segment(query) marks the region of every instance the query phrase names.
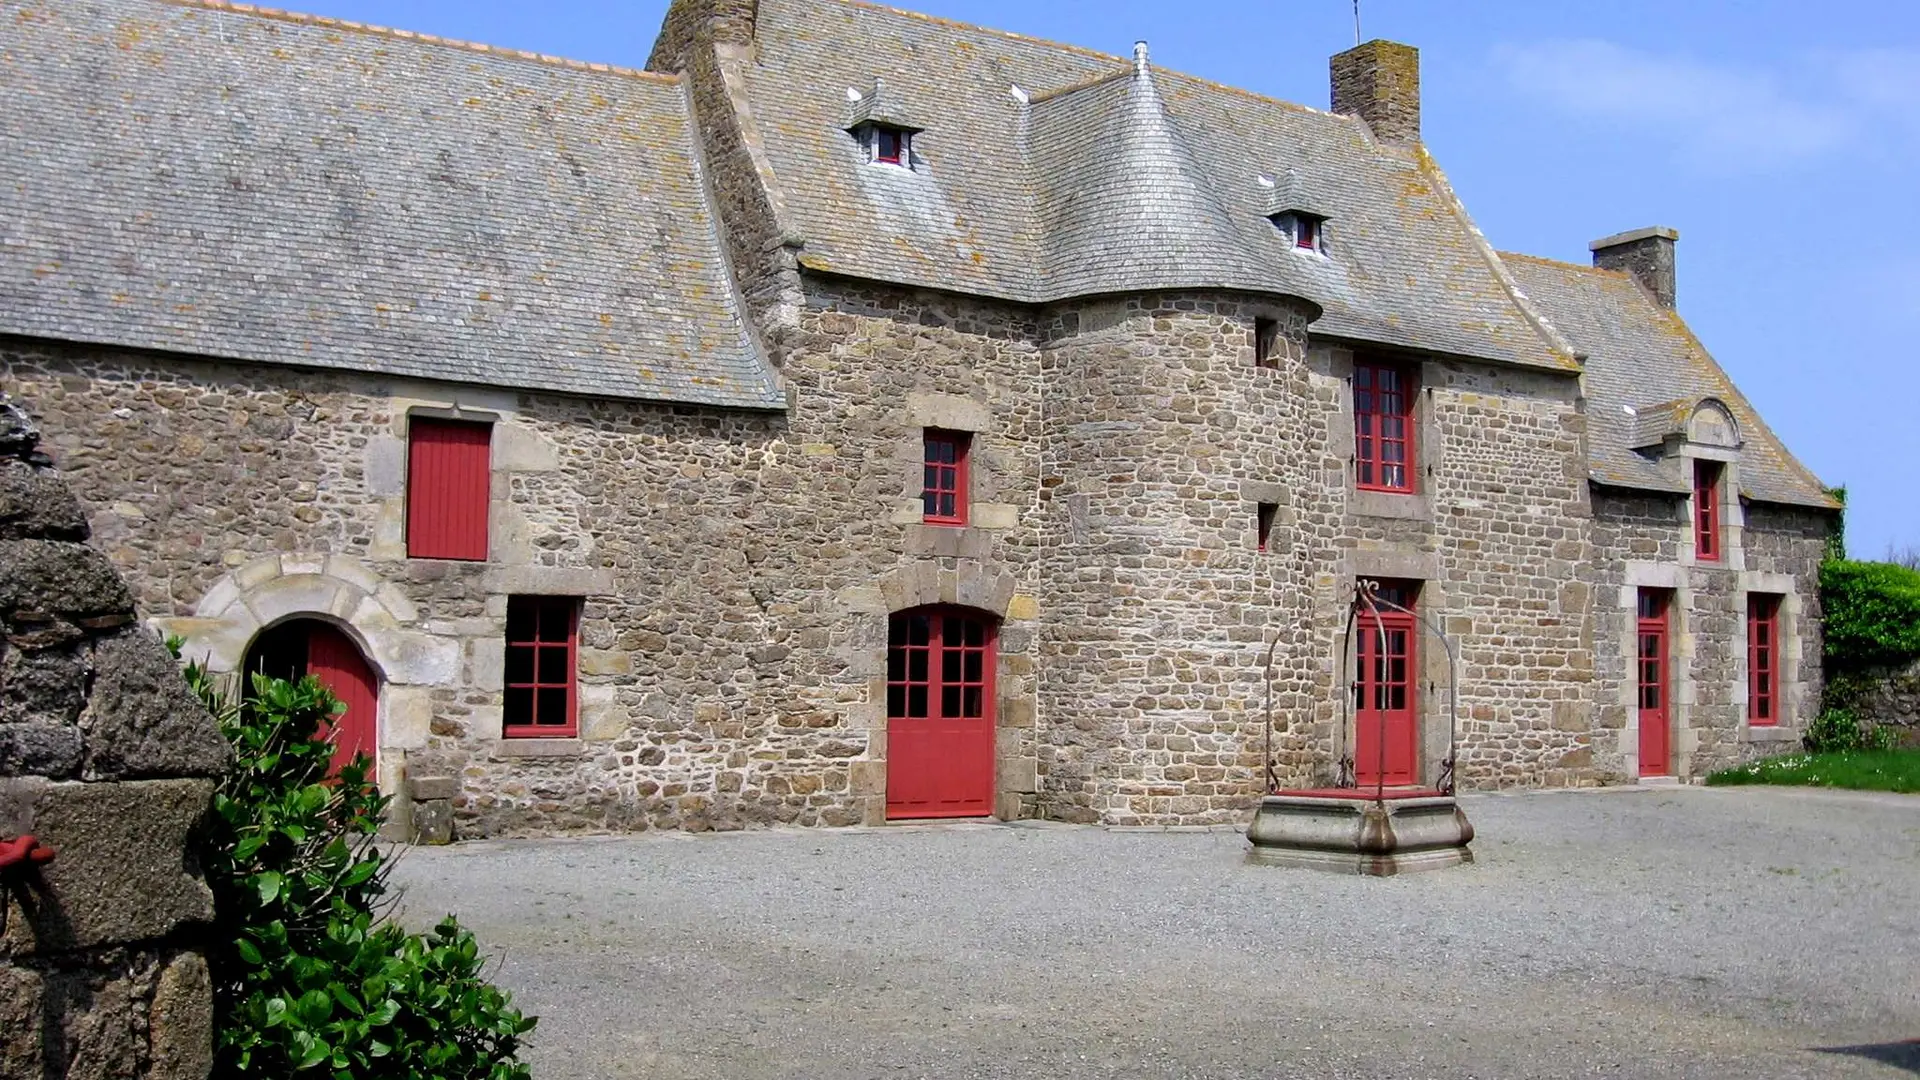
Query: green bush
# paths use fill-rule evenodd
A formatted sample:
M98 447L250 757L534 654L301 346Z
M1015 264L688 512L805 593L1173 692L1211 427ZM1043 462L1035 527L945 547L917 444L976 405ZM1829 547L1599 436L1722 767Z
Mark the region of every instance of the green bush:
M1831 559L1820 566L1820 585L1824 616L1824 653L1831 669L1855 670L1867 667L1900 665L1920 657L1920 573L1894 564Z
M1895 742L1893 731L1883 727L1862 725L1854 712L1846 708L1832 706L1823 709L1819 716L1808 728L1803 738L1806 749L1816 754L1850 751L1882 751L1892 749Z
M508 995L486 982L475 941L450 915L424 936L382 919L389 864L374 842L386 801L369 782L364 755L329 777L332 745L314 737L342 706L312 677L293 683L254 675L250 698L236 703L201 667L188 664L187 681L214 713L236 753L236 764L220 785L198 855L214 896L216 925L209 961L215 983L216 1076L524 1080L529 1070L516 1060L520 1039L536 1022L511 1007Z

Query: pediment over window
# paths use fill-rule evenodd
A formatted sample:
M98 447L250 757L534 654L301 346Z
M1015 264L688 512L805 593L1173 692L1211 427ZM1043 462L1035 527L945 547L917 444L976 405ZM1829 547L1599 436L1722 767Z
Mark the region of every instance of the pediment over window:
M1683 444L1738 450L1743 442L1738 423L1727 406L1716 397L1678 399L1629 409L1631 429L1630 445L1635 450L1660 456Z

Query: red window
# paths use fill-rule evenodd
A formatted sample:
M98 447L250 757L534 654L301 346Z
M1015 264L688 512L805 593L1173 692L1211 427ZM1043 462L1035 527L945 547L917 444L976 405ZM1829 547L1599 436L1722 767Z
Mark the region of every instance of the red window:
M577 692L576 673L579 601L572 597L514 596L509 598L505 658L505 701L503 733L508 737L571 737L577 733Z
M1778 678L1779 656L1778 617L1780 596L1750 593L1748 615L1749 679L1748 720L1754 726L1775 725L1778 721Z
M1411 378L1399 368L1368 364L1357 364L1353 380L1356 451L1356 483L1361 489L1407 492L1414 490L1414 456Z
M485 561L488 556L488 518L491 424L414 417L410 420L406 512L407 547L409 557Z
M923 513L925 523L946 525L965 525L967 518L968 462L970 447L970 434L929 429L924 433L923 479Z
M875 143L875 160L878 162L899 165L908 152L908 139L905 133L898 129L886 127L876 127L874 135Z
M1268 550L1272 528L1277 512L1277 503L1258 503L1257 508L1257 551L1264 552Z
M1278 333L1278 323L1276 319L1262 318L1255 318L1255 359L1257 367L1269 368L1277 366L1274 350Z
M1721 465L1716 462L1696 461L1694 479L1695 543L1696 557L1702 561L1719 561L1721 557L1720 488Z
M1319 223L1315 218L1304 215L1295 215L1295 243L1297 248L1309 250L1317 250L1319 242Z

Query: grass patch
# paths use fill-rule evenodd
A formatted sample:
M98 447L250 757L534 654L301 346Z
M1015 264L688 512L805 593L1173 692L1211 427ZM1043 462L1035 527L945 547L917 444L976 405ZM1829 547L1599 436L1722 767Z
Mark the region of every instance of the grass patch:
M1717 786L1750 784L1812 786L1920 794L1920 750L1852 750L1823 753L1798 753L1777 756L1709 774L1705 783Z

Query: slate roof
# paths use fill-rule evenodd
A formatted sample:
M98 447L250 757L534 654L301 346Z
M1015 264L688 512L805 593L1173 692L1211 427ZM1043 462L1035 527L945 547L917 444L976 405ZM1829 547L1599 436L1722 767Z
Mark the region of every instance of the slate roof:
M754 61L745 67L747 94L786 215L781 227L804 241L801 265L816 270L1033 303L1087 294L1204 285L1237 287L1301 296L1324 309L1314 333L1558 370L1576 370L1572 357L1515 295L1504 268L1461 210L1443 176L1421 149L1377 144L1360 121L1266 98L1106 54L848 0L759 0ZM914 138L915 170L869 163L844 127L848 89L865 92L879 76L929 125ZM1258 181L1292 172L1325 205L1324 257L1297 250L1266 216L1272 191Z
M1793 457L1676 313L1662 307L1627 273L1508 253L1502 255L1522 289L1577 350L1586 355L1585 392L1588 399L1590 471L1595 481L1621 487L1684 493L1691 487L1678 458L1656 459L1635 451L1634 446L1675 428L1702 398L1715 398L1730 410L1743 438L1738 472L1742 493L1753 500L1827 508L1837 507L1815 476Z
M13 0L5 10L0 70L0 332L489 385L754 408L782 408L782 392L742 321L706 199L684 90L673 78L572 63L321 19L147 0Z

